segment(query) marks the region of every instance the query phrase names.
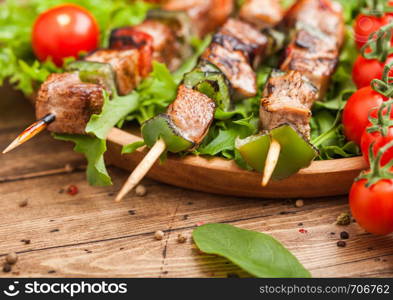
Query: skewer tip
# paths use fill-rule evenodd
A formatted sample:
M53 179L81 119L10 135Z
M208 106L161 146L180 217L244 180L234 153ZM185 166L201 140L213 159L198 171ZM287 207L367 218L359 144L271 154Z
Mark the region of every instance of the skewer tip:
M279 157L281 149L281 146L277 140L273 139L272 139L271 143L266 160L263 176L261 185L265 187L267 186L272 176L277 164Z
M29 140L41 132L51 123L55 120L55 115L53 114L49 114L34 123L27 128L12 141L2 152L2 154L5 154L11 151Z
M144 158L134 170L125 183L116 197L114 202L119 202L132 190L138 185L164 151L165 151L166 147L165 141L162 138L157 141Z

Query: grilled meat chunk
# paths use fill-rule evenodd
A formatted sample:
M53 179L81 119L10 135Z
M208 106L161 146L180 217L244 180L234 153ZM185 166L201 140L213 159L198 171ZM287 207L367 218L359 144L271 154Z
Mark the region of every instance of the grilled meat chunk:
M111 65L115 73L117 87L119 95L125 95L130 93L141 82L142 78L140 71L139 65L140 61L140 52L136 49L118 50L112 49L101 49L103 50L98 50L87 56L84 60L103 63L107 63Z
M201 143L204 137L205 137L214 118L215 102L204 94L188 88L183 85L181 85L178 90L177 99L167 108L167 114L172 122L177 128L177 129L182 136L195 144Z
M163 10L174 11L183 11L187 12L188 16L190 17L193 28L194 28L199 36L202 37L211 32L213 32L225 22L233 11L233 0L168 0L163 6Z
M241 21L230 19L226 23L214 37L212 42L208 49L203 54L201 58L213 64L223 72L230 82L238 97L250 97L256 95L257 91L256 76L252 66L261 60L265 52L268 42L267 38L249 25Z
M100 114L103 104L103 89L102 85L86 83L80 81L78 73L51 74L45 82L41 86L36 99L36 117L39 119L50 113L56 114L56 120L48 126L48 130L59 133L80 134L85 134L85 128L92 114Z
M110 37L110 49L122 50L133 49L138 49L140 54L139 59L139 69L142 77L146 77L150 73L152 69L153 50L153 39L151 35L145 32L139 31L132 27L123 27L112 30Z
M310 83L308 79L298 72L294 71L290 71L285 73L281 72L273 73L265 87L263 97L261 101L260 114L261 125L263 130L271 130L283 124L289 124L296 128L306 139L310 139L310 129L311 107L317 96L317 89Z
M290 10L287 17L288 25L296 27L296 32L292 41L287 49L286 58L281 67L282 70L296 70L307 76L319 90L318 98L322 98L325 94L331 77L334 72L338 62L340 48L343 42L344 30L344 23L342 14L340 10L328 0L299 0Z
M312 28L323 33L336 41L337 48L341 47L344 41L344 36L345 28L341 5L335 1L327 0L298 0L290 9L287 13L285 19L289 28L294 28L298 29L303 28Z
M280 0L245 0L244 4L242 4L239 15L241 19L249 23L254 25L257 29L263 29L269 27L273 27L282 21L283 16L284 12L280 4Z
M225 47L230 50L235 51L241 51L250 59L250 64L256 67L260 62L265 54L268 45L268 41L267 37L254 28L248 24L244 22L237 20L231 18L224 24L217 34L214 34L213 41Z
M181 45L176 34L172 28L168 25L163 23L158 20L147 20L142 23L134 27L135 30L141 31L148 34L152 37L153 41L152 48L153 46L153 59L158 61L167 65L170 70L175 70L180 66L182 57L181 52Z
M257 94L257 90L256 75L243 52L237 51L232 51L218 44L214 43L203 53L202 58L213 64L219 68L229 80L238 97L251 97Z

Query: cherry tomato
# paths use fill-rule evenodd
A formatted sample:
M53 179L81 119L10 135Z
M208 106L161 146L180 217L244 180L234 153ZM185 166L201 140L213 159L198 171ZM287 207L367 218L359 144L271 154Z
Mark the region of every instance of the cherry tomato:
M367 179L362 179L355 182L351 189L349 198L352 214L359 225L369 232L374 234L383 235L388 234L393 232L393 180L387 179L382 179L370 187L366 187Z
M386 133L379 130L373 130L373 132L368 132L368 130L365 130L362 136L361 141L361 147L363 156L368 164L369 162L369 150L371 145L373 145L373 152L375 157L380 149L388 144L393 141L393 126L387 128ZM383 155L380 164L383 167L393 159L393 148L389 148ZM373 110L369 116L374 119L374 122L378 122L377 125L383 127L389 120L388 119L383 122L378 121L378 110ZM386 115L386 108L382 108L384 112L384 118L388 118ZM367 129L371 128L374 124L373 125L370 121ZM393 120L393 111L391 111L390 120L392 120Z
M383 70L385 65L393 61L393 54L388 57L387 61L383 63L375 59L369 59L371 60L365 58L361 55L358 56L355 62L353 67L352 78L358 89L365 87L370 86L372 79L382 79Z
M33 48L36 55L39 60L44 61L51 58L56 65L61 66L64 58L71 57L77 57L82 52L87 52L97 48L99 40L99 28L97 23L93 16L85 9L76 5L70 4L65 4L53 8L46 11L39 15L33 27L32 38Z
M355 40L357 45L359 49L363 47L367 42L370 35L375 32L383 26L389 23L389 19L385 16L381 17L367 15L363 14L359 14L356 18L354 28Z
M344 126L344 133L348 140L353 141L359 145L360 145L362 135L369 123L368 119L370 110L374 108L379 108L383 101L388 99L375 91L370 87L364 87L353 94L349 99L344 109L342 122Z

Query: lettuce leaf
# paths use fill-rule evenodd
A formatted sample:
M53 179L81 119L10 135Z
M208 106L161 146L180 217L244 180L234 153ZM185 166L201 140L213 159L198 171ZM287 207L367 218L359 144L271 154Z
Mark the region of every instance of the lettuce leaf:
M66 141L74 142L75 144L74 151L83 154L86 158L88 163L86 172L88 181L90 185L97 186L105 186L112 185L111 179L107 171L104 160L104 156L103 156L106 151L106 141L98 138L86 135L57 134L53 134L54 138L59 140Z
M135 110L138 106L139 101L139 97L138 93L134 92L128 95L124 96L117 96L110 100L108 93L104 92L104 104L101 112L99 115L95 114L92 115L86 127L86 133L95 135L98 139L106 139L107 136L110 130L130 113Z
M31 95L46 78L51 73L64 71L60 68L56 68L51 62L40 62L36 60L32 49L31 38L31 33L34 21L41 12L56 5L67 3L75 3L88 9L95 17L99 25L101 33L101 47L107 46L109 33L113 28L121 26L138 24L144 20L148 11L153 5L141 1L131 2L123 0L115 0L111 1L103 0L31 0L27 1L19 0L7 0L0 3L0 86L5 80L9 80L15 87L26 95Z

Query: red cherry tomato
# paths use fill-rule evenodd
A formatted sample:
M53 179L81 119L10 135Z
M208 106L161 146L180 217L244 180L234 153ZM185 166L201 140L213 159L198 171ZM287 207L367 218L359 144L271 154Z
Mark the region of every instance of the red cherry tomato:
M371 145L373 145L373 152L375 157L380 149L388 144L393 141L393 126L386 128L386 133L378 129L368 132L368 130L365 130L362 136L361 141L361 147L363 156L368 164L369 162L369 150ZM393 160L393 148L391 148L384 152L381 161L379 165L384 166L392 160ZM373 110L370 115L374 122L377 122L377 126L386 127L387 122L389 122L389 119L381 122L378 119L378 110ZM387 118L387 108L381 108L384 112L383 118ZM370 122L366 129L368 129L375 125ZM391 111L390 120L393 120L393 111ZM389 105L386 101L385 103Z
M353 184L349 197L352 214L360 226L370 233L381 235L385 235L393 232L393 180L386 179L382 179L370 187L366 187L366 179L361 179Z
M375 32L383 26L387 24L388 24L389 20L384 15L383 17L371 16L363 14L359 14L355 21L354 29L355 39L357 45L359 49L363 47L366 43L367 42L370 35Z
M354 64L353 68L352 77L358 89L365 87L370 86L372 79L382 79L383 70L385 65L393 62L393 54L390 55L385 63L380 62L374 58L370 60L365 58L361 55L359 55Z
M76 5L70 4L66 4L49 9L40 15L36 21L33 28L32 37L33 48L36 55L39 60L44 61L51 58L56 65L61 66L64 58L71 57L78 57L80 52L87 52L97 48L99 40L99 28L97 23L93 16L85 9Z
M364 131L369 123L368 119L370 110L374 108L378 108L386 98L372 89L371 87L366 87L359 90L352 95L349 99L344 109L342 122L344 126L344 133L348 140L353 141L359 145L360 145L362 135Z

